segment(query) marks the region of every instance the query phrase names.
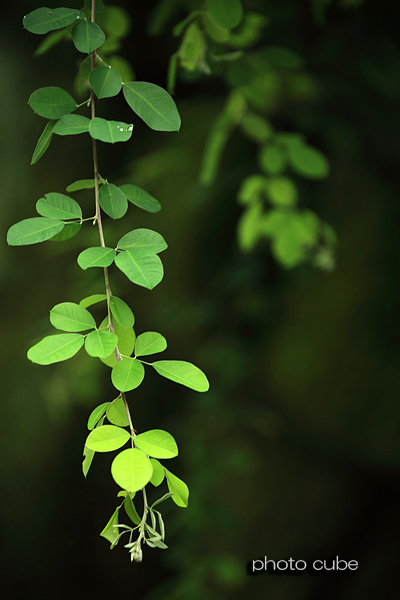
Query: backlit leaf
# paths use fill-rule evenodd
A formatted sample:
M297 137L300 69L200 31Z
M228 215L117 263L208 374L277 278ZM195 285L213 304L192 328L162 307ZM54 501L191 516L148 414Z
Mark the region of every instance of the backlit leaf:
M165 469L167 480L168 488L171 493L173 493L172 500L180 507L187 507L188 505L189 491L187 485L183 481L166 469Z
M28 102L31 107L36 113L45 118L53 120L58 119L72 112L77 108L77 104L70 94L61 88L52 86L40 88L32 93Z
M68 334L62 334L47 336L38 343L29 349L27 355L28 359L37 364L46 365L66 360L74 356L84 344L84 336L80 334L66 333Z
M79 305L71 302L65 302L57 305L50 311L50 321L55 328L71 332L77 332L95 328L96 324L94 319L90 313L86 309Z
M124 507L127 515L135 525L139 525L141 523L141 519L138 514L135 507L133 502L129 494L127 494L124 501Z
M91 431L86 440L86 446L96 452L107 452L116 450L122 447L131 437L129 432L122 428L111 425L102 425Z
M105 358L111 354L114 350L118 342L118 338L117 335L110 332L105 331L101 331L95 330L90 333L86 338L85 343L85 349L88 354L93 357L101 357Z
M168 247L163 237L157 232L148 229L140 228L132 231L123 236L119 241L117 247L124 250L131 250L138 248L157 254L163 251Z
M88 54L100 47L105 41L105 35L101 28L95 23L85 21L81 21L76 24L72 31L72 39L77 50L83 53Z
M103 301L106 300L107 296L106 294L95 294L83 299L78 304L84 308L88 308L88 307Z
M95 454L95 452L86 447L86 444L84 447L84 459L82 463L82 471L84 475L85 479L86 478L88 473Z
M23 26L30 32L36 34L45 34L51 31L63 28L71 24L84 15L78 10L67 8L52 8L42 7L31 12L23 18Z
M122 81L118 71L110 67L97 67L89 74L89 81L92 88L96 95L99 99L108 97L112 97L116 95L120 92L122 85Z
M119 511L120 507L117 507L109 521L105 527L100 534L100 535L112 544L110 545L113 546L118 540L120 533L118 526Z
M53 219L65 220L74 219L81 219L82 213L80 206L76 201L63 194L62 193L46 193L44 197L39 199L36 204L36 209L38 213L44 217L47 217Z
M54 133L61 136L72 135L80 134L89 132L90 119L84 116L80 115L69 114L65 115L58 120L54 128Z
M67 222L61 231L55 235L51 237L50 241L64 241L73 237L80 231L81 227L81 223L71 222Z
M132 354L134 347L136 338L135 333L132 327L128 328L124 328L120 326L118 322L114 321L114 330L118 338L118 348L120 353L125 356L129 356ZM104 359L100 359L103 363L110 367L114 367L117 363L116 359L115 352L114 352ZM106 317L101 324L99 329L107 329L108 321L108 317Z
M241 21L243 14L243 8L240 0L207 0L207 7L212 17L217 23L219 25L224 28L231 29L235 28Z
M119 186L129 201L146 211L152 213L158 212L161 208L161 204L147 192L139 187L135 185L131 184L126 184Z
M111 467L111 472L115 481L121 488L131 492L136 492L142 489L149 482L153 472L153 468L149 459L140 449L132 448L123 451L116 456Z
M89 431L92 431L98 422L105 413L108 406L111 403L107 402L103 403L95 408L91 413L88 420L87 427Z
M143 380L145 374L143 365L139 361L132 358L125 358L121 360L113 367L111 376L112 382L116 389L122 392L130 391L137 388Z
M129 426L129 421L126 410L124 402L121 396L120 396L113 401L114 402L109 403L107 410L107 419L114 425L124 427Z
M101 186L99 194L99 200L102 210L113 219L118 219L124 216L128 209L128 202L126 197L122 191L114 184L106 184Z
M40 217L34 217L21 221L10 228L7 234L7 243L14 246L35 244L49 239L54 236L63 229L64 223L61 221Z
M162 88L154 84L145 82L130 82L123 85L123 91L125 99L134 112L152 129L158 131L176 131L180 130L181 120L174 101L170 95Z
M209 388L209 383L204 373L197 367L191 363L184 361L165 360L153 362L153 366L158 373L164 377L199 392L206 392Z
M140 249L136 249L120 252L115 259L115 263L120 270L125 273L130 281L148 289L152 289L163 279L163 266L161 260L156 254Z
M79 191L85 189L93 189L95 186L95 180L93 179L84 179L82 180L78 180L75 182L69 185L66 189L67 192L74 192Z
M114 249L102 247L95 247L86 249L79 254L77 260L80 267L84 270L93 267L107 267L111 265L115 257L116 252Z
M155 332L146 332L139 335L137 338L135 346L135 356L144 356L153 354L158 353L164 351L167 347L167 342L165 338L159 333Z
M122 122L112 121L96 117L97 118L92 119L90 124L89 131L92 138L108 143L124 142L129 140L131 138L133 130L133 125Z
M167 459L176 457L178 454L178 448L174 438L166 431L156 429L141 433L135 437L135 445L149 456L160 459Z
M115 296L111 296L110 301L110 306L112 314L114 318L119 325L124 328L129 328L134 326L135 320L133 313L127 304L121 299Z
M153 468L153 474L150 481L155 487L157 487L161 484L165 477L165 470L164 468L158 460L153 458L150 458Z
M54 125L58 122L55 120L50 120L46 125L44 130L39 138L34 151L31 161L31 166L37 163L49 147L53 134Z

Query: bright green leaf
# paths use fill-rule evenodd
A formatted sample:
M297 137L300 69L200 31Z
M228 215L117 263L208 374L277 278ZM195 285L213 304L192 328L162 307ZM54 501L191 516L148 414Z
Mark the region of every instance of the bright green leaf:
M141 523L141 519L138 514L136 510L135 506L129 494L127 494L124 501L124 507L127 515L135 525L139 525Z
M63 28L71 24L84 15L81 12L77 10L69 8L52 8L42 7L31 12L23 18L23 26L30 32L36 34L45 34L51 31Z
M95 294L81 300L78 304L84 308L88 308L88 307L103 301L106 300L107 296L106 294Z
M124 193L114 184L106 184L100 187L99 200L102 210L113 219L118 219L124 216L128 209L128 202Z
M89 132L90 119L84 116L80 115L69 114L65 115L58 120L54 128L54 133L61 136L72 135L80 134Z
M51 364L69 359L75 355L83 345L84 341L84 335L68 333L66 334L62 334L47 336L38 343L29 349L27 355L28 359L35 363L45 365Z
M79 305L71 302L66 302L56 305L50 312L50 321L55 328L70 332L78 332L90 329L94 329L96 326L95 320L92 316L86 309Z
M240 0L207 0L207 7L212 17L216 22L219 25L224 28L231 29L235 28L241 21L243 14L243 8Z
M115 349L118 342L118 338L116 334L109 332L105 331L101 331L95 330L90 333L86 338L85 343L85 349L88 354L93 357L100 357L105 358L111 354Z
M125 356L129 356L132 354L134 347L136 338L135 333L132 327L128 328L124 328L120 326L118 322L114 321L114 330L118 338L118 348L120 353ZM105 364L110 367L114 367L117 363L114 351L111 355L106 358L100 360ZM107 316L101 324L99 329L108 329L108 318Z
M176 457L178 454L178 448L174 438L167 432L162 430L151 430L140 434L135 437L135 445L149 456L160 459L167 459Z
M107 452L116 450L122 447L131 437L130 433L124 429L111 425L102 425L91 431L86 440L86 446L96 452Z
M122 85L122 81L118 71L110 67L97 67L89 74L89 82L98 99L115 96L120 92Z
M67 221L61 231L55 235L51 237L50 241L64 241L73 237L80 231L81 227L81 223L72 222L68 223Z
M167 347L167 342L165 338L159 333L155 332L145 332L137 337L135 348L135 356L144 356L153 354L158 353L164 351Z
M79 191L85 189L93 189L95 186L95 180L93 179L84 179L82 180L78 180L75 182L69 185L66 189L67 192L74 192Z
M112 544L110 545L112 546L117 542L120 535L120 532L118 527L119 509L121 507L117 507L109 521L105 527L100 534L100 535Z
M179 507L187 507L188 505L189 491L187 485L183 481L166 469L165 469L167 480L168 487L169 491L173 494L172 499Z
M41 216L50 218L51 219L67 220L72 219L82 219L82 212L80 206L76 201L65 195L60 193L47 193L44 197L39 199L36 204L36 210Z
M133 125L122 122L110 121L96 117L90 122L89 132L92 138L108 143L123 142L127 141L131 138L133 130Z
M143 365L137 360L128 357L118 361L116 365L113 367L111 376L112 382L116 389L122 392L130 391L137 388L142 382L145 374Z
M86 447L86 444L84 447L84 459L82 463L82 470L85 478L86 478L88 473L95 454L95 452Z
M127 449L118 454L112 463L111 470L112 475L116 483L122 488L130 492L137 492L147 485L153 473L153 467L148 457L140 450L135 448L133 449Z
M111 403L107 402L103 403L95 408L91 413L88 419L87 427L89 431L92 431L95 427L98 422L105 413L108 406Z
M95 23L85 21L81 21L72 29L72 39L74 44L78 51L83 53L88 54L97 49L105 42L105 35L101 28Z
M115 296L111 296L110 301L110 308L113 316L117 323L122 327L126 329L133 327L135 320L133 313L127 304L121 299Z
M93 267L107 267L111 265L115 257L116 253L114 249L102 247L95 247L86 249L79 254L77 260L80 267L84 270Z
M158 373L164 377L199 392L206 392L209 388L209 383L206 376L199 368L192 364L185 361L164 360L154 362L153 366Z
M173 99L164 89L154 84L145 82L131 82L124 84L123 91L125 99L134 112L152 129L158 131L177 131L180 129L181 121L177 108Z
M165 470L164 468L159 461L153 458L150 458L153 468L153 474L150 481L155 487L158 487L163 481L165 477Z
M110 403L107 409L107 419L114 425L124 427L129 426L129 422L124 401L121 396L120 396Z
M36 113L45 118L53 120L58 119L72 112L77 108L77 104L70 94L61 88L50 86L41 88L33 92L30 97L28 103Z
M58 122L55 120L50 120L46 125L44 130L39 138L34 151L31 161L31 166L37 163L49 147L53 134L54 125Z
M121 190L126 196L128 200L140 208L148 212L153 213L158 212L161 208L161 204L147 192L139 187L135 185L131 184L125 184L120 186L119 186Z
M45 241L54 236L63 229L64 225L62 221L39 217L35 217L33 218L25 219L14 225L8 230L7 237L7 243L14 246L34 244Z
M117 255L115 259L115 263L120 270L125 273L129 280L136 284L151 290L162 280L164 271L162 263L160 259L157 255L141 249L134 249L136 250L124 251Z
M168 247L163 237L157 232L148 229L140 228L132 231L123 236L119 241L117 247L124 250L132 250L138 248L156 254L162 252Z

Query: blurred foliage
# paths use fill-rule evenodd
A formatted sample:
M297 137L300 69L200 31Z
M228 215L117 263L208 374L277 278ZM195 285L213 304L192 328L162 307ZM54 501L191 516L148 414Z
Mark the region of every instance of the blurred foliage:
M134 403L135 427L165 427L179 439L184 459L181 474L193 492L186 513L168 514L170 551L160 556L150 551L143 565L132 567L118 548L110 553L106 542L92 533L101 530L105 508L112 500L105 475L109 465L94 465L89 484L79 470L87 416L93 407L107 399L108 387L87 359L46 369L28 364L25 351L49 321L40 307L79 297L90 276L73 263L81 248L78 236L68 241L68 252L49 242L52 254L43 273L44 255L40 247L27 251L0 246L2 325L2 493L3 588L10 598L23 598L37 588L44 600L128 594L147 599L271 597L278 600L301 600L394 597L398 558L400 438L397 233L398 223L398 141L399 63L395 5L386 4L383 12L372 2L347 2L248 0L244 9L264 16L266 22L254 47L232 63L217 62L215 75L179 68L175 97L182 114L183 128L172 140L147 131L137 123L129 150L110 154L115 176L142 185L164 204L158 216L132 215L134 226L155 228L170 241L165 258L165 281L155 295L139 290L131 301L145 328L155 327L167 336L175 356L195 348L188 359L201 364L210 377L212 392L201 398L150 378ZM31 0L22 0L4 7L0 52L3 82L0 93L3 139L8 141L0 163L2 186L2 233L43 195L43 178L57 191L91 172L89 143L62 140L65 161L54 151L32 168L29 163L41 126L25 103L32 90L48 83L56 60L61 74L57 85L67 87L75 70L62 43L31 62L38 41L21 30L22 15L38 6ZM261 47L287 48L307 65L282 73L285 91L267 111L253 109L229 134L214 183L206 190L197 183L210 129L229 105L231 90L225 67L228 73ZM239 251L236 240L237 221L258 203L291 229L290 243L310 234L307 223L316 216L336 229L338 241L336 270L328 273L302 264L294 270L283 270L258 242L250 254ZM177 51L177 40L170 31L199 5L169 0L134 5L119 0L132 17L132 30L117 53L132 62L137 78L164 85L169 57ZM302 134L301 143L324 151L330 162L330 177L317 183L286 171L272 175L263 171L260 152L269 153L282 131ZM354 577L249 577L245 571L248 560L262 557L307 559L337 556L358 560L361 567ZM299 233L288 216L295 202L304 224ZM186 67L202 63L198 53L186 58ZM335 244L331 230L320 228L327 244ZM259 89L273 85L268 69ZM320 254L318 260L331 266L331 254ZM271 244L281 244L269 224ZM316 17L315 5L323 5L323 19ZM129 297L120 280L116 292ZM110 160L104 148L100 160Z

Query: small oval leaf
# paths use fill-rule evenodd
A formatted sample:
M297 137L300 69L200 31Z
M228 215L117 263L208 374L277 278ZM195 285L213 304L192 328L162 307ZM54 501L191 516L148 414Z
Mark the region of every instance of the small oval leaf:
M109 216L114 219L118 219L124 216L128 209L128 204L127 199L123 192L114 184L106 184L101 186L99 194L99 200L102 210Z
M209 388L209 383L205 374L197 367L191 363L184 361L165 360L154 362L152 365L159 374L166 378L199 392L206 392Z
M89 22L85 20L76 24L72 31L72 39L74 44L78 51L83 53L88 54L99 48L105 41L105 35L102 29L95 23Z
M156 232L148 229L140 228L132 231L124 235L119 241L117 247L121 249L128 250L138 248L157 254L168 248L167 244L162 236Z
M94 429L88 436L86 442L86 446L90 449L96 452L107 452L116 450L122 447L131 437L129 432L122 428L111 425L103 425Z
M147 485L151 478L153 473L153 466L148 457L140 450L135 448L133 449L127 449L118 454L112 463L111 470L112 475L115 481L121 488L131 492L137 492Z
M181 121L175 102L166 90L154 84L145 82L136 82L131 82L125 83L123 89L124 96L128 104L137 115L152 129L158 131L177 131L180 129Z
M14 246L23 245L29 245L45 241L51 238L61 231L64 227L64 223L61 221L40 217L34 217L21 221L10 228L7 234L7 243Z
M44 197L39 199L36 204L36 209L38 213L44 217L47 217L53 219L67 220L72 219L82 219L82 212L78 202L63 194L54 192L46 194Z
M78 18L83 17L83 14L77 10L69 8L53 8L41 7L31 12L23 18L23 26L30 32L36 34L45 34L51 31L63 28L75 22Z
M95 328L96 324L94 319L90 313L86 309L79 305L71 302L65 302L54 306L50 313L50 321L55 328L71 332L77 332Z
M58 119L72 112L77 108L77 104L70 94L61 88L52 86L41 88L33 92L30 97L28 103L36 113L45 118L53 120Z
M77 261L80 267L84 270L94 267L107 267L111 265L114 259L116 254L115 250L111 248L99 247L92 247L94 248L89 248L81 252L78 256Z
M139 187L135 185L131 184L125 184L120 186L119 186L121 190L126 196L128 200L138 207L148 212L153 213L157 212L161 210L161 204L147 192Z
M112 382L116 389L122 392L130 391L137 388L142 383L145 374L143 365L137 360L128 357L122 360L121 360L113 367L111 376Z
M141 249L130 250L124 251L117 255L115 259L115 263L120 270L125 273L129 280L136 284L151 290L162 280L164 271L162 263L158 255Z
M135 445L149 456L160 459L167 459L176 457L178 454L178 448L175 439L166 431L155 429L140 434L135 437Z
M131 138L133 130L133 124L129 124L117 121L111 121L97 117L96 117L90 122L89 132L92 138L108 143L124 142L129 140Z
M99 99L108 97L112 97L116 95L120 92L122 85L122 81L118 71L110 67L97 67L89 74L89 82L96 95Z
M159 333L155 332L146 332L139 335L137 338L135 346L135 356L144 356L153 354L158 353L164 351L167 347L167 342L165 338Z
M51 364L69 359L75 355L83 345L84 341L84 335L68 333L49 336L46 337L28 350L27 356L32 362L43 365Z
M111 354L115 349L118 342L118 338L116 334L109 332L105 331L101 331L95 330L90 333L86 338L85 343L85 349L88 354L93 357L98 357L105 358Z
M122 327L126 329L133 327L135 322L135 318L133 313L127 304L121 299L115 296L111 296L110 301L110 308L113 316L117 323Z

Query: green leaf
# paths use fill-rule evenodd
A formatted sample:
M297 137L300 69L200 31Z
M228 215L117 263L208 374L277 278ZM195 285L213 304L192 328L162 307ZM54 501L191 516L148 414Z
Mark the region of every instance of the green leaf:
M95 454L95 452L86 447L86 444L84 447L84 459L82 463L82 470L85 478L86 478L88 473Z
M130 232L123 236L119 241L117 247L124 250L132 250L138 248L153 253L157 254L163 251L168 247L163 237L157 232L147 229L141 228L143 229L137 229Z
M88 308L88 307L103 301L106 300L107 296L106 294L95 294L81 300L78 304L84 308Z
M99 200L102 210L109 216L114 219L118 219L124 216L128 209L128 202L126 197L122 191L114 184L106 184L100 187Z
M88 436L86 442L86 446L96 452L107 452L116 450L122 447L131 437L130 433L124 429L111 425L103 425L94 429Z
M36 49L32 56L36 56L34 57L41 56L44 54L64 39L68 39L66 35L66 30L57 30L59 31L54 31L50 33L45 37Z
M273 175L282 173L286 167L287 163L287 158L286 153L282 150L280 146L276 144L268 144L262 148L259 157L260 165L264 172L270 175Z
M143 365L137 360L128 357L121 360L113 367L111 376L112 382L116 389L122 392L130 391L137 388L142 382L145 374Z
M62 221L39 217L35 217L33 218L25 219L14 225L8 230L7 237L7 243L12 246L27 245L43 242L54 236L63 229L64 225Z
M311 179L322 179L328 176L330 172L329 162L326 158L320 151L313 147L303 143L299 143L297 144L291 144L288 148L289 159L292 167L298 174Z
M129 280L136 284L151 290L162 280L164 271L161 261L157 255L141 249L136 249L129 251L124 251L117 255L115 259L115 263L120 270L125 273Z
M158 212L161 208L161 204L147 192L139 187L135 185L131 184L126 184L119 186L121 191L122 191L130 202L148 212L153 213Z
M174 495L172 494L174 493L168 492L154 502L151 507L153 510L153 512L155 512L159 514L161 514L157 512L159 511L155 511L154 508L157 505L163 502ZM165 476L165 471L163 468L163 479ZM150 459L151 461L156 460L154 459Z
M153 468L151 462L141 450L135 449L127 449L118 454L112 463L111 470L112 475L115 481L121 488L131 492L136 492L142 489L149 482L153 472Z
M45 34L51 31L63 28L71 24L84 15L78 10L67 8L51 8L42 7L31 12L23 18L23 26L30 32L36 34Z
M118 322L114 322L114 330L118 338L118 348L121 354L125 356L130 356L132 353L134 348L136 337L134 331L132 327L128 328L124 328L119 325ZM111 353L107 358L100 360L108 366L113 367L117 364L115 353ZM108 317L106 317L101 324L99 329L108 329Z
M183 481L166 469L165 469L167 480L168 487L169 491L173 494L172 499L179 507L187 507L188 505L189 491L187 485Z
M119 6L108 6L104 26L104 28L107 34L116 36L120 38L126 37L129 32L131 28L131 19L129 14L126 10Z
M139 525L141 523L141 519L138 514L135 507L133 502L129 494L127 494L124 501L124 507L127 515L135 525Z
M54 133L61 136L81 134L82 133L88 133L89 131L90 119L84 116L78 115L69 114L65 115L58 120L54 128Z
M54 127L57 122L56 120L50 120L46 125L44 130L39 138L34 151L31 161L31 165L36 164L44 154L48 148L50 144L53 135L53 131Z
M97 24L86 21L81 21L76 24L72 31L72 39L75 46L78 51L83 53L88 54L99 48L105 41L105 35L101 28Z
M209 388L209 383L204 373L197 367L189 362L183 361L164 360L154 362L152 365L159 374L166 378L199 392L206 392Z
M78 332L90 329L94 329L96 326L95 320L92 316L86 309L79 305L71 302L65 302L54 306L50 313L50 321L55 328L71 332Z
M224 28L231 29L235 28L239 24L242 19L243 13L243 8L240 0L207 0L207 7L212 17L216 22L219 25Z
M70 223L66 223L61 231L55 235L51 237L50 241L64 241L73 237L80 231L81 227L81 223L76 223L72 222Z
M118 527L119 509L121 507L117 507L109 521L105 527L100 534L100 535L112 544L110 545L112 546L119 540L120 532Z
M155 487L158 487L163 481L165 477L165 470L164 468L158 460L153 458L150 458L153 468L153 474L150 481Z
M126 329L134 326L135 320L133 313L127 304L121 299L115 296L111 296L110 301L110 308L113 316L117 323L122 327Z
M77 260L80 267L84 270L93 267L107 267L111 265L115 257L116 253L114 249L102 247L95 247L86 249L79 254Z
M45 337L38 343L29 349L27 355L28 359L37 364L46 365L67 360L75 355L83 345L84 341L84 335L68 333L66 334L59 334Z
M100 357L105 358L111 354L115 349L118 342L118 338L116 334L109 332L105 331L101 331L95 330L90 333L86 338L85 343L85 349L88 354L93 357Z
M144 356L153 354L158 353L164 351L167 347L167 342L165 338L159 333L155 332L145 332L137 337L135 348L135 356Z
M105 413L107 408L108 407L110 403L109 402L105 402L95 408L91 413L88 420L87 427L89 431L92 431L95 427L98 422Z
M50 218L51 219L67 220L72 219L82 219L82 212L80 206L76 201L65 195L60 193L47 193L44 197L39 199L36 204L36 210L41 216Z
M167 459L176 457L178 454L178 448L175 439L166 431L155 429L140 434L135 437L135 445L149 456L160 459Z
M113 425L120 426L124 427L129 426L129 421L126 410L124 402L121 396L120 396L111 403L109 403L107 410L107 418Z
M127 141L131 138L133 130L133 125L117 121L110 121L96 117L90 122L89 132L92 138L108 143L123 142Z
M28 103L36 113L45 118L53 120L58 119L76 110L77 104L70 94L61 88L52 86L41 88L33 92L30 97Z
M122 81L118 71L110 67L97 67L89 74L89 82L98 99L115 96L120 92L122 85Z
M74 192L79 191L85 189L93 189L95 186L95 180L93 179L84 179L82 180L78 180L75 182L69 185L66 189L67 192Z
M177 131L180 129L181 121L177 108L173 99L164 89L154 84L145 82L130 82L123 85L123 90L124 96L128 104L137 115L152 129L158 131Z

